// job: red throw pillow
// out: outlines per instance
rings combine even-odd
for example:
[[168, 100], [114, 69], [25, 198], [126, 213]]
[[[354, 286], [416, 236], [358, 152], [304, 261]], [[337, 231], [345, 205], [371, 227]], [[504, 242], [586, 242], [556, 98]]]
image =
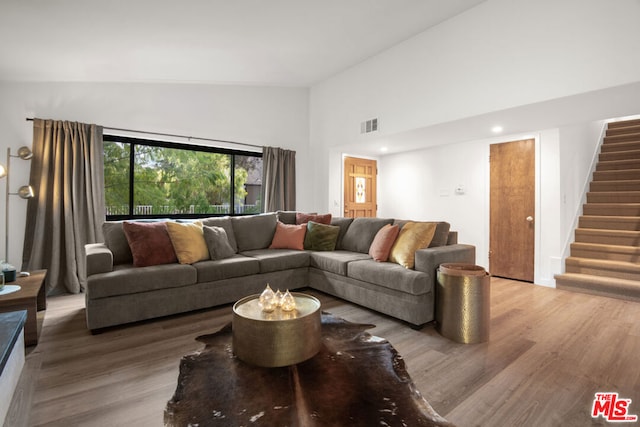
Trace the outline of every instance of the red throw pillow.
[[331, 225], [332, 213], [324, 214], [307, 214], [298, 212], [296, 215], [296, 224], [305, 224], [311, 221], [322, 224]]
[[399, 233], [399, 229], [398, 225], [385, 224], [377, 233], [369, 249], [369, 255], [376, 261], [381, 262], [385, 262], [388, 260], [391, 249]]
[[306, 230], [306, 224], [294, 225], [278, 222], [277, 224], [275, 233], [271, 244], [268, 248], [279, 249], [289, 249], [304, 250], [304, 241]]
[[178, 261], [168, 232], [167, 227], [165, 222], [123, 222], [123, 229], [131, 250], [134, 266], [139, 267], [173, 263]]

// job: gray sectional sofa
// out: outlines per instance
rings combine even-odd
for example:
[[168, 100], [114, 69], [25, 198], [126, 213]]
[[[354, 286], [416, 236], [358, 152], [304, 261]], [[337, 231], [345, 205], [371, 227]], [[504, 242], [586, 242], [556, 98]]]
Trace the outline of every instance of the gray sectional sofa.
[[449, 231], [449, 223], [439, 221], [430, 247], [415, 252], [415, 269], [408, 269], [396, 263], [374, 261], [367, 253], [378, 230], [387, 224], [403, 225], [406, 221], [376, 218], [333, 218], [330, 224], [340, 226], [335, 251], [317, 251], [285, 249], [269, 249], [278, 222], [295, 225], [296, 212], [278, 212], [253, 216], [208, 218], [201, 221], [204, 225], [222, 227], [235, 254], [228, 258], [184, 264], [175, 263], [142, 267], [132, 265], [132, 256], [120, 221], [104, 223], [105, 243], [86, 245], [86, 266], [87, 274], [85, 288], [87, 326], [92, 331], [123, 324], [232, 303], [247, 295], [260, 293], [268, 282], [273, 288], [286, 289], [312, 288], [397, 318], [419, 327], [434, 319], [434, 295], [437, 268], [442, 263], [456, 262], [475, 263], [475, 246], [457, 243], [457, 233]]

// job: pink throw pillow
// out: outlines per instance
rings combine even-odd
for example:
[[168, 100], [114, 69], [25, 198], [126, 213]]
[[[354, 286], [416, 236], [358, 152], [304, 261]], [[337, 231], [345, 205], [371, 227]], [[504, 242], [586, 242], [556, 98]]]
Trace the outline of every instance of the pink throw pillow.
[[369, 255], [376, 261], [381, 262], [385, 262], [388, 260], [391, 249], [399, 233], [399, 229], [398, 225], [385, 224], [377, 233], [369, 249]]
[[332, 213], [322, 214], [307, 214], [298, 212], [296, 215], [296, 224], [305, 224], [311, 221], [316, 222], [322, 224], [331, 225]]
[[168, 232], [167, 227], [165, 222], [123, 222], [123, 229], [131, 250], [134, 266], [139, 267], [173, 263], [178, 261]]
[[304, 241], [306, 230], [306, 224], [294, 225], [278, 222], [277, 224], [275, 233], [271, 244], [268, 248], [277, 249], [287, 249], [304, 250]]

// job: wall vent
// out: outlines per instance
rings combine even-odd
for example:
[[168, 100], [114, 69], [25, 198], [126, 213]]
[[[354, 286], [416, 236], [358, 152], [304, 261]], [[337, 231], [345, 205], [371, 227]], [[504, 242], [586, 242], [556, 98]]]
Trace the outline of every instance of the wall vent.
[[361, 122], [361, 134], [371, 133], [372, 132], [376, 132], [378, 129], [378, 120], [379, 119], [376, 118], [372, 119]]

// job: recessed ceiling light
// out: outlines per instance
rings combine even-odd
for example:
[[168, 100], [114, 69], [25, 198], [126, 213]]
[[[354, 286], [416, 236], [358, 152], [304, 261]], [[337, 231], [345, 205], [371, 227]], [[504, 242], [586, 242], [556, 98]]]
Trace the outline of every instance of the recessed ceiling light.
[[381, 147], [380, 150], [380, 152], [387, 152], [388, 150], [388, 148], [386, 147]]
[[503, 128], [504, 127], [496, 125], [498, 126], [491, 127], [493, 128], [491, 129], [493, 133], [501, 133], [503, 130]]

